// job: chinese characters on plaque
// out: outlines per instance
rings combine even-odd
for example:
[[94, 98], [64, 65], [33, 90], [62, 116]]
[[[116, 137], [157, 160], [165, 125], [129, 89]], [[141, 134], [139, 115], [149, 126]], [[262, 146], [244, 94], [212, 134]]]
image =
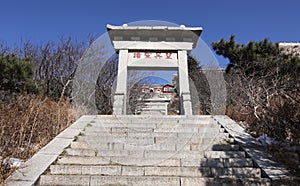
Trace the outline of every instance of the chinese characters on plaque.
[[171, 52], [130, 52], [129, 54], [130, 58], [137, 60], [140, 59], [158, 59], [173, 60], [177, 60], [177, 53]]

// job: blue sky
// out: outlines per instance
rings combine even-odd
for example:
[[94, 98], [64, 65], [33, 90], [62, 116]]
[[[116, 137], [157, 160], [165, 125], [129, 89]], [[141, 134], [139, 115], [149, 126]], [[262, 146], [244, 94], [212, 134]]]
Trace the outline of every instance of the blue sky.
[[61, 36], [70, 36], [79, 40], [86, 40], [89, 34], [99, 36], [106, 31], [105, 24], [121, 25], [125, 23], [142, 20], [161, 20], [189, 26], [199, 26], [203, 27], [202, 39], [209, 45], [213, 41], [217, 41], [223, 38], [228, 39], [233, 33], [239, 42], [246, 43], [251, 40], [258, 41], [267, 38], [274, 42], [296, 42], [300, 40], [299, 36], [300, 32], [299, 16], [300, 1], [296, 0], [209, 0], [186, 0], [182, 1], [172, 0], [115, 0], [109, 1], [91, 0], [5, 0], [0, 0], [0, 40], [5, 42], [11, 46], [20, 44], [21, 38], [37, 43], [41, 43], [51, 40], [55, 41]]

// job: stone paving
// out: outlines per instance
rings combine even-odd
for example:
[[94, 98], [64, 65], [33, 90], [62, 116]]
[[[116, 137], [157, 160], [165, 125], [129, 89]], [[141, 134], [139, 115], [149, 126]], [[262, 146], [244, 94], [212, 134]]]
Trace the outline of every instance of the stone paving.
[[287, 169], [268, 159], [260, 145], [236, 123], [226, 116], [114, 116], [101, 116], [91, 115], [82, 117], [60, 134], [36, 154], [11, 176], [6, 181], [6, 185], [156, 185], [266, 185], [270, 185], [272, 180], [282, 179], [288, 176]]

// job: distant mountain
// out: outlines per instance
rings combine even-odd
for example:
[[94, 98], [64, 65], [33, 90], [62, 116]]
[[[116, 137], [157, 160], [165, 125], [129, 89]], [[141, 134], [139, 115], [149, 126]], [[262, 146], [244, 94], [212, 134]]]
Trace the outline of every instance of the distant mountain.
[[161, 84], [159, 85], [171, 84], [170, 82], [162, 78], [155, 76], [148, 76], [144, 78], [139, 81], [138, 84]]

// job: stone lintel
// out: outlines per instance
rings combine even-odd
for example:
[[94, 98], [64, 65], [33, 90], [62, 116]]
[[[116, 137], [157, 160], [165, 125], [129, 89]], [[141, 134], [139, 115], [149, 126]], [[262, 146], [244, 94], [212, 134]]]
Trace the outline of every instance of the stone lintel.
[[118, 50], [124, 49], [135, 50], [185, 50], [189, 51], [193, 49], [193, 43], [189, 42], [163, 42], [165, 41], [157, 42], [138, 41], [112, 41], [113, 44], [115, 49]]
[[160, 70], [167, 69], [178, 69], [178, 62], [176, 61], [161, 60], [157, 59], [141, 59], [143, 60], [130, 62], [128, 64], [128, 68], [133, 69], [143, 69], [147, 70], [152, 69], [156, 69]]

